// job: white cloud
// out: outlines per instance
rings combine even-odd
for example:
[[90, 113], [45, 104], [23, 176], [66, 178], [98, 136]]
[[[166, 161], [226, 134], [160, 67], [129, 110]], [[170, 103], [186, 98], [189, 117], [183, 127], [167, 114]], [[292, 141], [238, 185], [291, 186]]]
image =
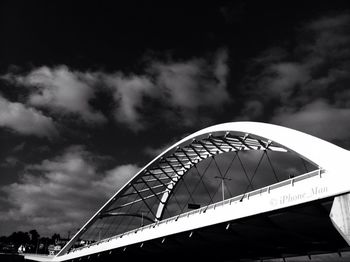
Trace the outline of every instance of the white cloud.
[[155, 87], [147, 76], [140, 76], [134, 75], [130, 76], [126, 76], [120, 73], [117, 73], [112, 75], [103, 74], [103, 79], [106, 84], [112, 89], [114, 99], [117, 104], [114, 114], [117, 121], [126, 124], [130, 127], [136, 130], [142, 129], [144, 126], [141, 113], [143, 105], [143, 100], [145, 96], [153, 97], [156, 96]]
[[[167, 122], [175, 121], [178, 125], [194, 125], [201, 121], [209, 119], [211, 117], [201, 113], [201, 109], [210, 109], [210, 111], [216, 113], [220, 111], [226, 103], [232, 101], [227, 90], [227, 80], [228, 68], [227, 64], [228, 54], [226, 50], [221, 50], [214, 55], [212, 59], [194, 59], [187, 61], [175, 62], [171, 61], [165, 62], [152, 62], [149, 67], [147, 73], [143, 75], [128, 75], [118, 72], [113, 74], [99, 73], [100, 80], [112, 90], [114, 99], [117, 105], [114, 114], [117, 121], [126, 124], [131, 128], [135, 130], [144, 129], [150, 123], [145, 123], [151, 113]], [[153, 107], [152, 110], [149, 110], [152, 103], [160, 105], [159, 109]]]
[[35, 135], [41, 137], [51, 137], [57, 135], [57, 131], [53, 121], [50, 117], [44, 116], [40, 111], [26, 106], [18, 102], [11, 102], [4, 98], [0, 96], [0, 126], [8, 128], [17, 132], [24, 135]]
[[325, 139], [331, 139], [335, 138], [340, 139], [348, 138], [350, 131], [350, 108], [338, 108], [329, 104], [329, 103], [323, 100], [318, 100], [296, 110], [292, 110], [288, 108], [284, 109], [279, 109], [278, 111], [271, 121], [279, 124], [310, 133]]
[[105, 175], [102, 180], [95, 183], [97, 187], [100, 187], [103, 191], [107, 197], [111, 196], [111, 192], [116, 192], [120, 187], [128, 182], [132, 177], [134, 175], [138, 172], [140, 168], [135, 165], [131, 164], [128, 164], [124, 165], [118, 166], [110, 170], [106, 171]]
[[78, 146], [74, 146], [69, 148], [61, 155], [53, 159], [47, 159], [36, 165], [29, 166], [20, 180], [0, 189], [7, 197], [7, 202], [12, 206], [11, 210], [3, 211], [4, 215], [0, 219], [4, 224], [7, 221], [18, 221], [18, 230], [28, 230], [35, 227], [39, 232], [47, 232], [47, 234], [58, 232], [63, 234], [69, 230], [74, 231], [79, 227], [114, 193], [132, 176], [136, 173], [138, 167], [134, 165], [122, 165], [103, 173], [97, 172], [97, 164], [93, 155], [89, 152]]
[[227, 52], [221, 51], [223, 52], [218, 53], [213, 64], [211, 64], [203, 59], [196, 59], [184, 62], [164, 63], [154, 63], [153, 67], [157, 76], [156, 80], [158, 85], [162, 90], [164, 99], [170, 102], [174, 107], [178, 107], [184, 110], [192, 110], [197, 109], [202, 106], [205, 107], [218, 107], [220, 108], [231, 99], [226, 88], [226, 77], [228, 72], [227, 63]]
[[213, 120], [213, 115], [218, 114], [223, 108], [227, 104], [232, 100], [227, 89], [227, 80], [228, 68], [227, 64], [228, 54], [226, 50], [221, 50], [215, 54], [212, 59], [206, 59], [200, 58], [187, 61], [173, 62], [157, 62], [153, 63], [152, 70], [155, 77], [155, 82], [158, 88], [161, 98], [163, 102], [169, 110], [164, 113], [165, 119], [170, 119], [178, 125], [185, 125], [190, 126], [208, 124]]
[[198, 58], [185, 61], [150, 61], [143, 74], [126, 74], [120, 71], [109, 73], [99, 70], [91, 72], [74, 71], [63, 65], [50, 68], [43, 66], [23, 75], [9, 73], [1, 78], [14, 83], [23, 85], [29, 88], [29, 95], [26, 102], [35, 107], [48, 109], [55, 114], [80, 116], [84, 121], [91, 123], [103, 123], [108, 119], [89, 103], [96, 98], [96, 92], [101, 91], [107, 93], [111, 92], [115, 106], [111, 113], [117, 122], [121, 123], [136, 131], [145, 128], [152, 123], [154, 117], [169, 122], [174, 122], [178, 125], [187, 125], [192, 126], [199, 123], [211, 121], [214, 115], [222, 110], [223, 106], [231, 101], [227, 88], [228, 64], [227, 66], [228, 52], [224, 49], [217, 52], [208, 58]]
[[28, 74], [22, 77], [11, 77], [20, 83], [29, 86], [36, 87], [29, 98], [29, 103], [35, 106], [48, 108], [60, 113], [72, 113], [80, 116], [84, 120], [88, 122], [97, 123], [105, 122], [106, 120], [102, 113], [95, 111], [89, 103], [95, 97], [95, 91], [92, 86], [96, 80], [96, 76], [87, 72], [85, 73], [70, 70], [65, 66], [61, 66], [50, 68], [43, 66], [32, 71]]

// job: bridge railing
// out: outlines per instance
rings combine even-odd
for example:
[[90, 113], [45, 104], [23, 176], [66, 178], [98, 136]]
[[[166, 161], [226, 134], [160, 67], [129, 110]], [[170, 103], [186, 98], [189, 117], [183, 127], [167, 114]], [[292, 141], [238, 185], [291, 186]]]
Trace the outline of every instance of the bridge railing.
[[221, 206], [230, 205], [235, 202], [246, 200], [253, 196], [260, 195], [264, 193], [270, 193], [270, 191], [288, 185], [293, 186], [297, 182], [316, 176], [320, 176], [326, 171], [323, 169], [317, 169], [312, 171], [274, 184], [258, 189], [236, 196], [222, 201], [211, 204], [207, 206], [174, 216], [148, 225], [119, 234], [88, 245], [70, 250], [69, 253], [73, 252], [111, 241], [111, 240], [119, 238], [145, 230], [162, 224], [166, 224], [170, 222], [176, 221], [182, 218], [191, 216], [198, 213], [204, 213], [208, 210], [214, 209]]

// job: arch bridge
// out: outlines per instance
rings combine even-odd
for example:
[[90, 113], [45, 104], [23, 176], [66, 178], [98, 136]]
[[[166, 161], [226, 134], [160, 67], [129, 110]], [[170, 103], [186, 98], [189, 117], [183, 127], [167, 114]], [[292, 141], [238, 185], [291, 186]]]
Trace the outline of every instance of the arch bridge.
[[323, 253], [336, 253], [340, 255], [350, 250], [350, 200], [349, 151], [316, 137], [288, 128], [270, 124], [254, 122], [232, 122], [209, 127], [188, 136], [168, 148], [144, 167], [100, 208], [52, 260], [57, 261], [107, 261], [117, 258], [140, 258], [178, 260], [187, 252], [187, 258], [208, 258], [237, 261], [242, 260], [262, 260], [272, 258], [285, 258], [304, 255], [311, 257]]

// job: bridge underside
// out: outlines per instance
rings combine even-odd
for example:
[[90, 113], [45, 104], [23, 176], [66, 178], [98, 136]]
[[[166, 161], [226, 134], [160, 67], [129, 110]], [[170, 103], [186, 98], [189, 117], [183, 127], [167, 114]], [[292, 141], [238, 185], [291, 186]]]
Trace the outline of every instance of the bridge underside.
[[218, 224], [188, 232], [184, 232], [166, 237], [132, 245], [81, 258], [79, 261], [118, 261], [140, 259], [148, 261], [177, 261], [193, 259], [200, 259], [216, 261], [239, 261], [262, 260], [272, 258], [285, 258], [304, 255], [311, 256], [322, 253], [341, 253], [345, 251], [350, 251], [350, 248], [332, 224], [329, 215], [334, 197], [288, 208], [233, 221], [229, 223]]

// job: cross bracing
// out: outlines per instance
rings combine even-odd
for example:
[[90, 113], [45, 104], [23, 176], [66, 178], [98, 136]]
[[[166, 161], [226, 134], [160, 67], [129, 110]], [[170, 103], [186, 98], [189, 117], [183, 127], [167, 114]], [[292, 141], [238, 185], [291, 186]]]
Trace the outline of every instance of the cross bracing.
[[[162, 215], [167, 203], [168, 197], [171, 193], [174, 186], [185, 174], [189, 169], [202, 160], [219, 154], [233, 151], [250, 150], [261, 150], [286, 151], [286, 149], [269, 141], [248, 136], [250, 135], [235, 136], [228, 133], [222, 136], [209, 135], [207, 138], [195, 139], [188, 144], [182, 147], [177, 147], [174, 152], [162, 157], [150, 167], [144, 170], [140, 176], [128, 184], [123, 193], [119, 195], [115, 202], [111, 203], [110, 207], [105, 212], [121, 209], [139, 202], [144, 202], [149, 212], [153, 217], [155, 221], [162, 219]], [[153, 210], [146, 200], [152, 199], [155, 198], [158, 205], [157, 213]], [[136, 199], [129, 199], [133, 195], [137, 195]], [[130, 200], [125, 201], [121, 200], [126, 198]]]

